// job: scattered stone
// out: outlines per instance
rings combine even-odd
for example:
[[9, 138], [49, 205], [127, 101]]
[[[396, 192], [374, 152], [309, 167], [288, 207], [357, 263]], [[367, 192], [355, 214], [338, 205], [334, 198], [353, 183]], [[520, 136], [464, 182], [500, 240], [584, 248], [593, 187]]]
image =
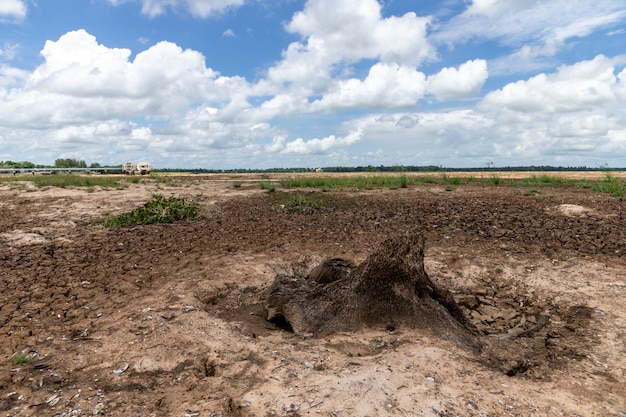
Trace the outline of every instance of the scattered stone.
[[60, 398], [60, 397], [56, 395], [52, 395], [45, 400], [46, 404], [47, 404], [52, 407], [56, 405], [59, 402]]
[[31, 388], [34, 390], [38, 390], [42, 388], [43, 384], [43, 380], [40, 378], [36, 378], [32, 381], [31, 386]]
[[125, 364], [122, 368], [111, 371], [116, 375], [119, 375], [125, 372], [129, 368], [129, 364]]

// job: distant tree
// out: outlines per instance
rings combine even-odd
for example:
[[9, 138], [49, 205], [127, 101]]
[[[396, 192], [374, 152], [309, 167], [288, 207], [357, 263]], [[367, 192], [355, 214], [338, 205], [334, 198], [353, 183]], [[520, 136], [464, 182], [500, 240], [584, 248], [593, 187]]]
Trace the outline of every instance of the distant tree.
[[86, 162], [83, 160], [79, 160], [71, 158], [60, 158], [55, 160], [55, 167], [58, 168], [87, 168]]
[[35, 168], [35, 164], [31, 162], [28, 161], [16, 162], [8, 160], [6, 161], [0, 161], [0, 166], [8, 168], [25, 169]]
[[101, 164], [100, 164], [96, 162], [97, 163], [91, 163], [89, 167], [90, 168], [102, 168]]

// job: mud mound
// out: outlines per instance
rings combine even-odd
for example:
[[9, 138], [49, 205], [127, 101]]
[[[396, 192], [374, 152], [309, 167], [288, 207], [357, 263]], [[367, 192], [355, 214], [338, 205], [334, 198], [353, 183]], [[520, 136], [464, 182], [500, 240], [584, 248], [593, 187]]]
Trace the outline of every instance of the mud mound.
[[324, 261], [306, 275], [277, 275], [269, 290], [266, 306], [268, 320], [281, 325], [297, 334], [319, 336], [342, 331], [356, 331], [363, 327], [393, 329], [402, 326], [427, 329], [439, 336], [467, 347], [477, 348], [479, 332], [465, 317], [449, 291], [437, 287], [429, 278], [424, 269], [424, 237], [413, 234], [409, 236], [388, 238], [361, 264], [356, 266], [350, 261], [337, 258]]

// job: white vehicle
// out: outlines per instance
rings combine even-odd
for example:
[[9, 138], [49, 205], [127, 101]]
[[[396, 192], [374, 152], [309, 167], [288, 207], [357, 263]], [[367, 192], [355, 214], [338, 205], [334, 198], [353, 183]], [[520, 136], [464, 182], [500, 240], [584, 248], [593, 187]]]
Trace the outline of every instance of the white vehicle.
[[139, 174], [143, 175], [148, 174], [152, 171], [153, 167], [151, 163], [147, 162], [140, 162], [136, 164], [132, 162], [125, 162], [122, 166], [122, 170], [124, 174], [130, 175]]

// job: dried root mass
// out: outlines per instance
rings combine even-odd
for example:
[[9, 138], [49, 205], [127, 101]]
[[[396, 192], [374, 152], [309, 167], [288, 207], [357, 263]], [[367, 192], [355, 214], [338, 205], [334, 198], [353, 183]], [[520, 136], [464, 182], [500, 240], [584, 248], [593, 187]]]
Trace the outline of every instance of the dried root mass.
[[471, 348], [477, 348], [480, 344], [478, 331], [465, 317], [449, 291], [438, 287], [430, 279], [424, 270], [424, 239], [419, 234], [387, 238], [361, 265], [356, 265], [350, 261], [337, 258], [325, 260], [306, 275], [277, 275], [269, 290], [266, 305], [267, 319], [301, 335], [323, 336], [334, 332], [356, 331], [364, 327], [393, 329], [403, 327], [426, 329], [441, 337]]

